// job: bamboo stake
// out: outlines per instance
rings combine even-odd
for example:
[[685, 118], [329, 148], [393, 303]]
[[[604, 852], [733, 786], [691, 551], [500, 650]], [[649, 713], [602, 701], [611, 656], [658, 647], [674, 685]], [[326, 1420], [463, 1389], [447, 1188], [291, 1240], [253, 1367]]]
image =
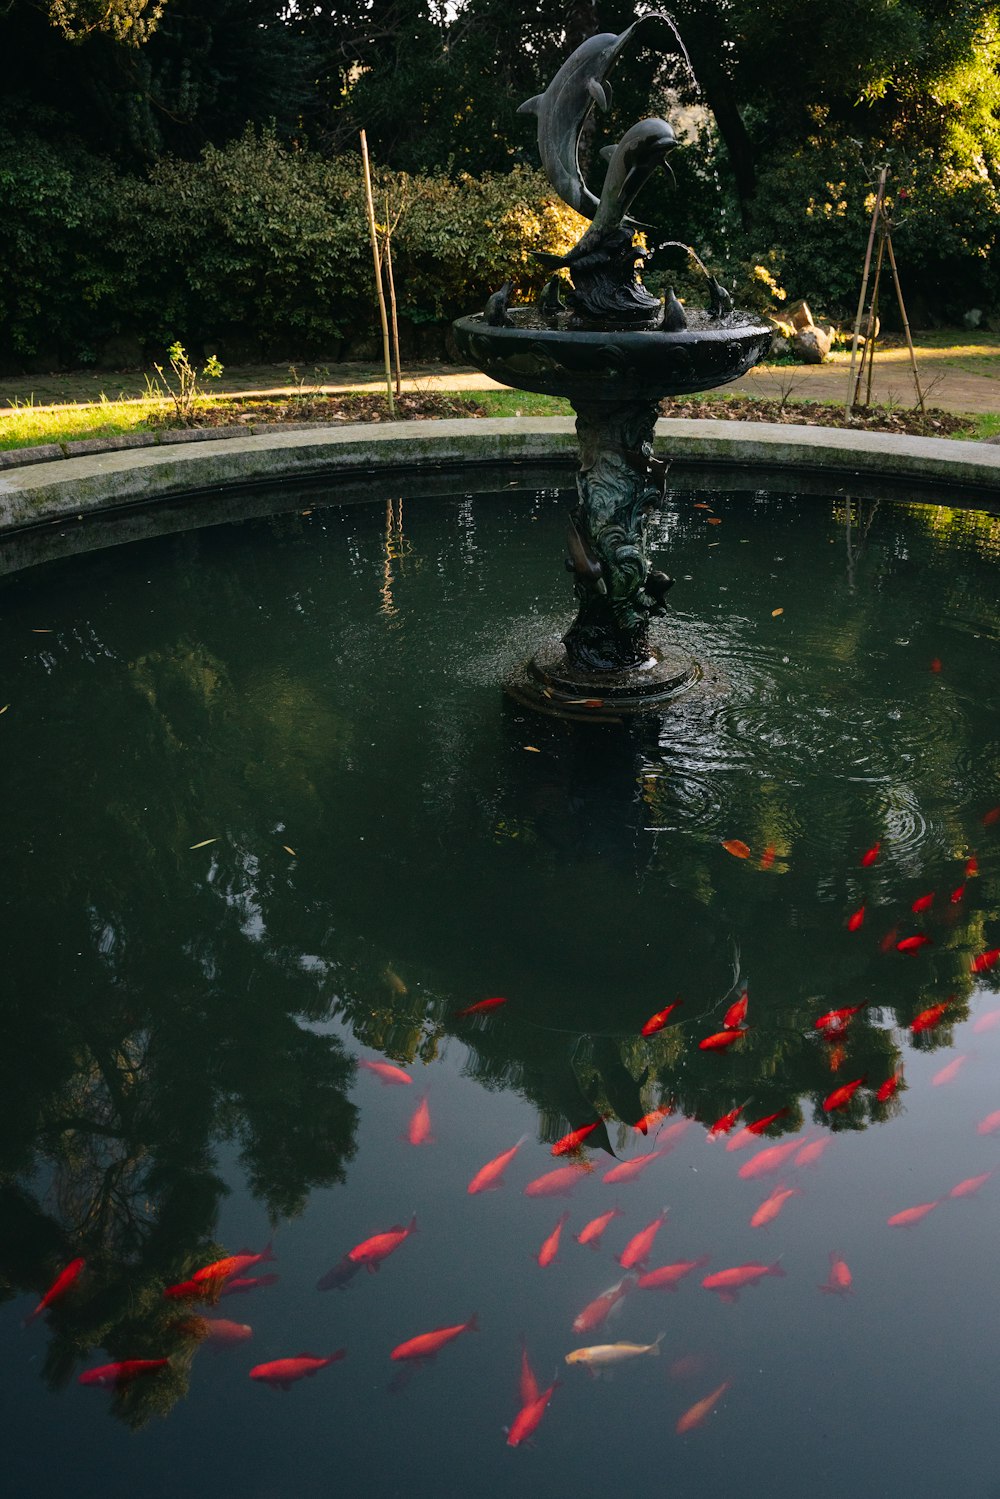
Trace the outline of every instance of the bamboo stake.
[[893, 280], [906, 338], [919, 407], [922, 414], [925, 410], [924, 399], [920, 384], [912, 338], [904, 303], [890, 234], [887, 228], [885, 237]]
[[372, 192], [371, 177], [366, 136], [366, 132], [362, 130], [360, 135], [368, 221], [372, 250], [377, 294], [382, 330], [387, 399], [390, 417], [395, 417], [395, 404], [392, 386], [388, 320], [382, 279]]
[[862, 284], [854, 326], [851, 355], [851, 361], [846, 408], [848, 414], [852, 411], [854, 401], [856, 360], [860, 327], [864, 306], [876, 230], [889, 168], [885, 166], [881, 168], [875, 205], [873, 211], [864, 265]]
[[869, 302], [869, 308], [865, 331], [865, 344], [863, 349], [855, 387], [853, 405], [859, 404], [860, 389], [867, 365], [867, 393], [865, 405], [870, 405], [873, 370], [874, 348], [876, 336], [880, 282], [884, 259], [885, 239], [881, 228], [872, 293]]
[[394, 225], [390, 224], [388, 198], [386, 198], [386, 215], [385, 254], [389, 291], [393, 353], [395, 368], [395, 392], [397, 397], [401, 395], [401, 370], [396, 297], [395, 293], [391, 249], [391, 236]]

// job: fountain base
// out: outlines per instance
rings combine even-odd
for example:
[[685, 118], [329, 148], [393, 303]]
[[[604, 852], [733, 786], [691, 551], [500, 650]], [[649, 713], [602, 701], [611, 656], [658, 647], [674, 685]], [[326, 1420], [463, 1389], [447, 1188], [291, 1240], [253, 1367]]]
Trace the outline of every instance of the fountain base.
[[536, 711], [564, 718], [616, 723], [631, 715], [659, 710], [702, 680], [703, 671], [698, 662], [669, 642], [652, 640], [649, 658], [641, 665], [620, 671], [586, 671], [569, 660], [563, 640], [556, 635], [543, 643], [531, 660], [515, 669], [503, 684], [506, 692], [517, 702]]

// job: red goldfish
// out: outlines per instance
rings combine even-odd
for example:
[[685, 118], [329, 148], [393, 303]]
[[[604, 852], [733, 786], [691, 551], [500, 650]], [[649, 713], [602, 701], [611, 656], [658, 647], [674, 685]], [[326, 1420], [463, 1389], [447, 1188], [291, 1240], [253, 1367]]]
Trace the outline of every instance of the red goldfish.
[[653, 1244], [660, 1229], [666, 1221], [669, 1210], [665, 1208], [659, 1216], [631, 1238], [628, 1244], [617, 1258], [623, 1269], [629, 1270], [644, 1267], [652, 1251]]
[[978, 1192], [993, 1175], [993, 1170], [965, 1179], [949, 1190], [948, 1198], [959, 1199], [971, 1196]]
[[753, 1263], [730, 1268], [711, 1274], [703, 1279], [701, 1286], [717, 1293], [723, 1301], [736, 1302], [741, 1290], [768, 1276], [784, 1277], [785, 1273], [779, 1261], [769, 1266]]
[[748, 991], [744, 990], [740, 997], [728, 1008], [723, 1020], [723, 1026], [725, 1030], [737, 1029], [742, 1025], [747, 1015], [749, 998]]
[[710, 1035], [699, 1042], [699, 1049], [706, 1050], [722, 1050], [735, 1043], [747, 1033], [747, 1029], [731, 1028]]
[[739, 1176], [744, 1179], [751, 1179], [778, 1171], [785, 1165], [791, 1155], [802, 1148], [805, 1142], [795, 1138], [785, 1143], [766, 1148], [758, 1153], [739, 1168]]
[[950, 995], [947, 1000], [926, 1009], [917, 1015], [910, 1026], [911, 1032], [915, 1035], [932, 1028], [940, 1022], [954, 997]]
[[616, 1207], [589, 1221], [575, 1237], [578, 1244], [589, 1246], [595, 1249], [598, 1248], [600, 1240], [611, 1221], [618, 1217], [623, 1215], [621, 1209]]
[[723, 841], [721, 846], [729, 853], [733, 856], [741, 859], [745, 859], [749, 857], [751, 853], [751, 849], [744, 841], [737, 839], [730, 839]]
[[936, 892], [931, 892], [913, 900], [911, 907], [911, 911], [918, 914], [929, 909], [933, 904]]
[[713, 1141], [732, 1129], [746, 1105], [742, 1105], [735, 1108], [715, 1121], [707, 1135], [708, 1141]]
[[626, 1276], [585, 1306], [573, 1321], [573, 1330], [578, 1333], [590, 1332], [602, 1325], [614, 1307], [628, 1292], [635, 1284], [635, 1278]]
[[891, 950], [898, 938], [898, 927], [894, 927], [884, 935], [879, 944], [880, 952], [885, 953]]
[[391, 1359], [396, 1361], [411, 1360], [423, 1360], [432, 1358], [445, 1346], [463, 1333], [471, 1331], [478, 1331], [478, 1324], [475, 1314], [467, 1322], [434, 1330], [417, 1336], [402, 1343], [393, 1349], [390, 1355]]
[[979, 868], [977, 858], [973, 855], [968, 858], [964, 867], [965, 876], [968, 878], [977, 876], [979, 872]]
[[915, 952], [928, 945], [933, 945], [933, 940], [925, 934], [910, 935], [896, 942], [896, 949], [903, 953]]
[[249, 1371], [249, 1378], [287, 1392], [296, 1381], [308, 1377], [312, 1377], [322, 1369], [346, 1357], [346, 1350], [339, 1349], [329, 1356], [323, 1357], [307, 1353], [259, 1364]]
[[79, 1276], [87, 1262], [82, 1258], [74, 1258], [59, 1274], [31, 1312], [23, 1320], [22, 1325], [26, 1327], [58, 1299], [62, 1297]]
[[417, 1222], [415, 1214], [406, 1228], [398, 1224], [386, 1231], [363, 1241], [347, 1252], [346, 1258], [351, 1264], [359, 1266], [365, 1265], [371, 1273], [377, 1271], [382, 1261], [395, 1251], [412, 1234], [417, 1231]]
[[389, 1063], [360, 1059], [357, 1063], [358, 1067], [372, 1073], [386, 1086], [405, 1085], [411, 1085], [413, 1080], [408, 1074], [398, 1067]]
[[879, 856], [881, 847], [881, 843], [877, 842], [861, 856], [860, 863], [861, 867], [869, 867], [875, 863]]
[[454, 1018], [457, 1019], [477, 1015], [489, 1013], [504, 1005], [509, 1001], [503, 997], [492, 997], [474, 1003], [455, 1012]]
[[534, 1399], [522, 1405], [510, 1429], [507, 1439], [507, 1446], [517, 1447], [536, 1431], [555, 1392], [560, 1386], [559, 1381], [555, 1381], [548, 1389], [536, 1395]]
[[426, 1094], [421, 1100], [410, 1120], [407, 1131], [407, 1141], [414, 1146], [435, 1143], [431, 1131], [431, 1124], [428, 1101]]
[[942, 670], [942, 663], [939, 657], [932, 658], [928, 669], [933, 673], [940, 673]]
[[823, 1100], [822, 1106], [825, 1112], [830, 1112], [845, 1107], [857, 1091], [868, 1079], [864, 1075], [836, 1089]]
[[187, 1319], [174, 1325], [181, 1331], [188, 1333], [192, 1336], [221, 1347], [233, 1346], [252, 1339], [253, 1331], [252, 1326], [221, 1318], [212, 1318], [199, 1316]]
[[903, 1210], [891, 1216], [887, 1220], [888, 1226], [913, 1226], [922, 1220], [939, 1205], [939, 1200], [926, 1203]]
[[660, 1122], [672, 1112], [673, 1104], [666, 1104], [653, 1109], [636, 1122], [632, 1127], [645, 1136], [649, 1128]]
[[243, 1252], [239, 1254], [225, 1257], [196, 1271], [192, 1277], [193, 1282], [199, 1284], [215, 1281], [226, 1280], [243, 1272], [262, 1262], [273, 1262], [275, 1258], [270, 1242], [261, 1253]]
[[640, 1275], [636, 1284], [638, 1288], [664, 1290], [675, 1292], [679, 1281], [696, 1269], [708, 1264], [709, 1256], [705, 1255], [695, 1260], [678, 1262], [660, 1267]]
[[802, 1195], [800, 1189], [790, 1188], [776, 1188], [760, 1205], [750, 1219], [750, 1225], [753, 1229], [766, 1226], [778, 1216], [787, 1200], [792, 1197]]
[[654, 1161], [669, 1152], [661, 1148], [626, 1161], [620, 1162], [605, 1172], [602, 1178], [603, 1183], [609, 1185], [622, 1182], [632, 1181], [650, 1166]]
[[828, 1045], [827, 1062], [829, 1069], [832, 1073], [838, 1072], [847, 1056], [847, 1050], [832, 1033], [827, 1033], [824, 1038]]
[[863, 902], [847, 919], [847, 929], [852, 932], [857, 931], [863, 925], [865, 917], [865, 905]]
[[988, 1135], [1000, 1130], [1000, 1109], [991, 1113], [978, 1123], [977, 1128], [977, 1132], [981, 1135]]
[[85, 1386], [122, 1387], [136, 1379], [156, 1372], [169, 1364], [168, 1357], [150, 1360], [128, 1360], [109, 1364], [85, 1371], [78, 1376], [78, 1383]]
[[601, 1126], [602, 1120], [598, 1120], [570, 1132], [554, 1143], [551, 1148], [551, 1155], [558, 1156], [575, 1153], [579, 1150], [585, 1140], [596, 1130]]
[[202, 1281], [191, 1279], [164, 1288], [163, 1295], [167, 1299], [216, 1301], [222, 1293], [222, 1278]]
[[767, 845], [762, 853], [759, 863], [759, 868], [763, 870], [770, 869], [774, 862], [776, 855], [776, 848], [772, 845]]
[[552, 1231], [543, 1242], [537, 1256], [537, 1262], [541, 1268], [545, 1268], [552, 1264], [558, 1253], [563, 1228], [569, 1216], [568, 1210], [561, 1215]]
[[468, 1185], [467, 1192], [471, 1195], [498, 1189], [502, 1184], [504, 1172], [529, 1136], [524, 1135], [516, 1144], [487, 1163], [476, 1173]]
[[984, 1033], [996, 1028], [1000, 1023], [1000, 1009], [995, 1009], [984, 1013], [977, 1018], [972, 1028], [975, 1033], [979, 1034]]
[[677, 1421], [675, 1429], [678, 1435], [685, 1434], [703, 1423], [718, 1402], [731, 1385], [731, 1380], [726, 1380], [710, 1394], [690, 1407]]
[[961, 1054], [936, 1072], [931, 1079], [931, 1084], [936, 1087], [945, 1085], [954, 1079], [968, 1059], [968, 1054]]
[[237, 1277], [230, 1280], [224, 1285], [220, 1292], [220, 1298], [236, 1294], [247, 1293], [256, 1289], [270, 1288], [278, 1283], [279, 1278], [276, 1273], [269, 1273], [256, 1277]]
[[833, 1137], [829, 1134], [825, 1134], [802, 1146], [794, 1156], [794, 1165], [798, 1167], [810, 1167], [818, 1163], [823, 1154], [832, 1142]]
[[837, 1295], [846, 1295], [852, 1292], [852, 1276], [849, 1268], [845, 1260], [834, 1252], [830, 1252], [830, 1269], [827, 1281], [817, 1287], [826, 1294]]
[[964, 883], [953, 889], [949, 898], [951, 904], [958, 904], [964, 898], [965, 892], [965, 886]]
[[989, 826], [996, 824], [1000, 819], [1000, 804], [992, 808], [985, 813], [982, 818], [982, 825]]
[[759, 1136], [773, 1123], [786, 1115], [789, 1111], [786, 1106], [747, 1125], [746, 1129], [749, 1134]]
[[577, 1162], [546, 1173], [530, 1182], [523, 1190], [523, 1195], [534, 1197], [563, 1196], [569, 1194], [579, 1183], [582, 1177], [594, 1169], [589, 1162]]
[[867, 1000], [857, 1005], [839, 1008], [824, 1013], [814, 1023], [814, 1029], [828, 1032], [832, 1034], [842, 1034], [851, 1018], [857, 1014], [866, 1007]]
[[678, 1000], [653, 1014], [643, 1025], [640, 1030], [640, 1035], [644, 1037], [650, 1037], [664, 1028], [672, 1011], [682, 1004], [682, 1000]]
[[992, 949], [984, 952], [976, 956], [971, 962], [971, 972], [978, 973], [987, 971], [995, 966], [1000, 960], [1000, 949]]
[[894, 1095], [900, 1085], [902, 1078], [901, 1074], [896, 1074], [886, 1079], [879, 1087], [876, 1093], [876, 1098], [878, 1102], [885, 1102]]
[[519, 1401], [521, 1407], [529, 1404], [536, 1400], [540, 1392], [536, 1378], [529, 1362], [526, 1344], [522, 1337], [521, 1360], [519, 1379]]

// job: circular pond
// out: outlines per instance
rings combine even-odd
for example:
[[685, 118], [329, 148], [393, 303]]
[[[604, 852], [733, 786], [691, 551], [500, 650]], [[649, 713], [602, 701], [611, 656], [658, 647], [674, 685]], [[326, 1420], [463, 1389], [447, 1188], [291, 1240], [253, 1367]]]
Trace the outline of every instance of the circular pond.
[[[274, 493], [276, 514], [44, 563], [2, 578], [0, 755], [7, 877], [0, 1151], [0, 1373], [11, 1493], [100, 1495], [391, 1496], [652, 1493], [767, 1499], [778, 1493], [993, 1493], [994, 1249], [1000, 1224], [1000, 999], [1000, 603], [1000, 521], [982, 512], [853, 498], [688, 489], [669, 492], [655, 559], [677, 579], [669, 630], [705, 673], [664, 715], [602, 727], [531, 716], [501, 695], [500, 680], [572, 613], [559, 567], [567, 494], [499, 488], [501, 492], [339, 505], [320, 489]], [[579, 1153], [552, 1154], [557, 1141], [591, 1125]]]

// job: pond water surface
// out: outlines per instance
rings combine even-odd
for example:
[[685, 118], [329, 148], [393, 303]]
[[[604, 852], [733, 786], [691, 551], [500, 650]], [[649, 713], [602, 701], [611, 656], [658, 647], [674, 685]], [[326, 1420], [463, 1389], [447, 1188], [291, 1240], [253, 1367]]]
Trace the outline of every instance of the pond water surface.
[[[315, 490], [292, 512], [41, 565], [2, 580], [0, 757], [6, 877], [0, 1084], [0, 1358], [6, 1493], [19, 1496], [403, 1496], [822, 1495], [1000, 1495], [995, 1442], [1000, 1120], [1000, 522], [984, 513], [836, 498], [673, 492], [656, 560], [677, 578], [669, 631], [706, 665], [706, 680], [662, 715], [627, 727], [567, 724], [526, 714], [500, 695], [502, 673], [568, 620], [567, 581], [559, 569], [567, 496], [551, 490], [327, 508]], [[288, 1391], [248, 1376], [262, 1364], [347, 1351], [306, 1378], [301, 1362], [278, 1370]], [[107, 1388], [78, 1378], [107, 1364], [168, 1360]], [[413, 1337], [461, 1329], [429, 1361], [390, 1357]], [[185, 1294], [163, 1294], [241, 1250], [273, 1257], [204, 1275]], [[22, 1328], [59, 1273], [81, 1258], [80, 1274]], [[467, 1190], [484, 1165], [514, 1151], [491, 1191]], [[347, 1259], [352, 1248], [416, 1218], [416, 1231]], [[556, 1141], [591, 1123], [582, 1152], [553, 1158]], [[627, 1344], [611, 1367], [573, 1350]], [[649, 1156], [633, 1179], [605, 1181], [609, 1169]], [[575, 1236], [617, 1208], [592, 1248]], [[528, 1186], [559, 1167], [561, 1197]], [[674, 1290], [638, 1278], [671, 1265]], [[389, 1082], [365, 1064], [389, 1062], [406, 1076]], [[540, 1250], [566, 1214], [553, 1263]], [[678, 1002], [660, 1029], [640, 1034], [652, 1015]]]

